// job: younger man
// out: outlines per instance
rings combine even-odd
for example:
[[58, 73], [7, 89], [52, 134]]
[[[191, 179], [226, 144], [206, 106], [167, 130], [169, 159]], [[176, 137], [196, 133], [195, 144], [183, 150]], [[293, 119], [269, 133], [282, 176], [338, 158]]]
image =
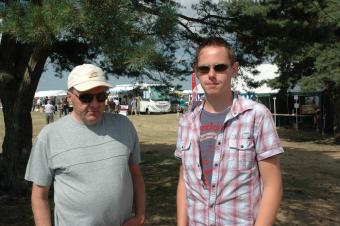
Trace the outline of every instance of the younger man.
[[272, 226], [282, 196], [281, 177], [279, 162], [276, 156], [283, 152], [270, 111], [261, 104], [239, 97], [233, 98], [231, 87], [231, 79], [237, 75], [239, 66], [229, 45], [222, 38], [208, 38], [198, 47], [195, 64], [196, 75], [200, 82], [205, 93], [206, 100], [184, 115], [180, 120], [176, 151], [174, 155], [182, 161], [179, 178], [177, 193], [177, 226], [191, 225], [200, 226], [229, 226], [233, 225], [244, 226]]

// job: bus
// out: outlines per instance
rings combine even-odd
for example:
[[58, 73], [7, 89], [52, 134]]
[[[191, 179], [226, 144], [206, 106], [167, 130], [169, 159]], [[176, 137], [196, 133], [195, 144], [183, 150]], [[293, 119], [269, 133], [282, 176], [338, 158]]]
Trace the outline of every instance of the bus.
[[132, 98], [136, 97], [139, 98], [140, 108], [140, 113], [144, 113], [148, 114], [153, 113], [169, 113], [171, 110], [170, 94], [170, 90], [168, 86], [163, 85], [159, 84], [135, 83], [137, 84], [132, 84], [118, 85], [109, 90], [110, 92], [117, 95], [119, 99], [121, 104], [123, 103], [130, 105]]

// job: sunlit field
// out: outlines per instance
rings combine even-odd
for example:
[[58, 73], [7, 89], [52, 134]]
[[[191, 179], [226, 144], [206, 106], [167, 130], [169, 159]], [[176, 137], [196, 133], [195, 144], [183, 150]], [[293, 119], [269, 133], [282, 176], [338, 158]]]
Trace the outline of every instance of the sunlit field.
[[[284, 190], [284, 197], [277, 217], [276, 226], [298, 225], [315, 226], [327, 226], [338, 225], [340, 220], [340, 145], [333, 145], [329, 144], [330, 137], [322, 137], [318, 134], [313, 132], [303, 132], [285, 128], [279, 128], [279, 133], [286, 152], [280, 158], [282, 167]], [[175, 197], [179, 162], [172, 156], [175, 147], [178, 118], [176, 114], [167, 114], [163, 115], [151, 115], [129, 116], [138, 131], [142, 149], [142, 168], [146, 183], [147, 197], [147, 219], [145, 225], [170, 226], [175, 225], [175, 216], [176, 210]], [[33, 224], [29, 202], [29, 198], [10, 197], [0, 192], [0, 226], [16, 225], [21, 226]], [[33, 119], [34, 136], [36, 136], [45, 123], [43, 113], [35, 112], [31, 115]], [[2, 113], [0, 113], [0, 142], [3, 138], [4, 130]]]

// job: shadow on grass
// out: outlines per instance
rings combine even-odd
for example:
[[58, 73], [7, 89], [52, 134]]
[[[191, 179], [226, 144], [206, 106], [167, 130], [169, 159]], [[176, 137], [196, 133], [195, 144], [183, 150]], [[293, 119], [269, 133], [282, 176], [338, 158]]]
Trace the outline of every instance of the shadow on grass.
[[281, 127], [277, 129], [280, 138], [288, 141], [297, 142], [311, 142], [321, 144], [325, 144], [329, 145], [333, 144], [335, 138], [329, 135], [328, 134], [324, 135], [313, 130], [303, 130], [297, 131], [294, 129]]
[[30, 201], [31, 200], [27, 197], [15, 197], [11, 195], [6, 194], [0, 191], [0, 226], [30, 226], [34, 225], [33, 222], [33, 218], [31, 210]]
[[175, 158], [173, 154], [175, 149], [175, 145], [160, 144], [152, 145], [147, 144], [147, 145], [142, 144], [142, 157], [143, 161], [141, 165], [142, 170], [143, 170], [146, 187], [147, 199], [147, 216], [146, 225], [154, 225], [171, 226], [176, 225], [176, 194], [178, 175], [178, 169], [180, 161]]
[[[145, 225], [172, 226], [176, 224], [176, 193], [179, 161], [172, 155], [175, 149], [175, 145], [159, 144], [150, 145], [148, 144], [141, 144], [142, 154], [142, 161], [141, 166], [144, 176], [146, 186], [147, 198], [146, 217], [147, 217]], [[30, 197], [16, 197], [0, 191], [0, 226], [34, 226], [30, 203]]]
[[[340, 161], [329, 157], [326, 152], [309, 151], [303, 148], [303, 142], [300, 149], [285, 148], [285, 153], [280, 157], [282, 168], [284, 191], [284, 197], [276, 221], [275, 226], [297, 225], [320, 226], [336, 225], [340, 220], [339, 214], [340, 210]], [[146, 185], [147, 199], [147, 216], [145, 225], [172, 226], [176, 224], [176, 191], [178, 175], [178, 167], [180, 163], [173, 155], [175, 145], [159, 144], [142, 144], [142, 160], [141, 167], [143, 172]], [[26, 226], [33, 225], [31, 210], [29, 203], [29, 198], [15, 197], [11, 197], [0, 193], [0, 226]]]
[[301, 149], [293, 148], [285, 148], [285, 153], [280, 157], [283, 180], [284, 195], [275, 226], [284, 226], [288, 225], [295, 226], [301, 225], [316, 226], [320, 226], [337, 225], [340, 221], [340, 161], [330, 157], [324, 152], [310, 151], [303, 149], [303, 143]]

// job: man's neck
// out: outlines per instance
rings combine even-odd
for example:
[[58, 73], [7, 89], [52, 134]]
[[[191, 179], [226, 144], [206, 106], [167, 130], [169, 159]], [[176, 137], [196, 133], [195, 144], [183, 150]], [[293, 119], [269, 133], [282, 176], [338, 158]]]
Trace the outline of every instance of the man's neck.
[[206, 100], [204, 106], [204, 110], [211, 113], [216, 113], [224, 111], [227, 107], [231, 106], [233, 100], [232, 95], [232, 93], [228, 94], [226, 94], [222, 96], [208, 95], [206, 95]]

